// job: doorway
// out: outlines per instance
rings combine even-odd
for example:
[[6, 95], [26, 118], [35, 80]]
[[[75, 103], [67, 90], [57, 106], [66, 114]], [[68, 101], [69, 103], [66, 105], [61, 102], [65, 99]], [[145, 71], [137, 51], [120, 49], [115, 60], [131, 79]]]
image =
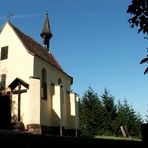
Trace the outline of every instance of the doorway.
[[11, 101], [10, 96], [4, 95], [6, 96], [0, 96], [0, 129], [9, 129], [11, 124]]

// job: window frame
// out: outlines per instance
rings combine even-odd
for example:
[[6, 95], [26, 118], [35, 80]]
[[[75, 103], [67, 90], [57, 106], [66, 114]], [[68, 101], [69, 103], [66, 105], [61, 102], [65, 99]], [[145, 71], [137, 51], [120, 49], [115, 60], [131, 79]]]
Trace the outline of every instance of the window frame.
[[8, 59], [8, 46], [3, 46], [5, 47], [1, 47], [1, 50], [0, 57], [1, 55], [0, 60], [2, 60]]

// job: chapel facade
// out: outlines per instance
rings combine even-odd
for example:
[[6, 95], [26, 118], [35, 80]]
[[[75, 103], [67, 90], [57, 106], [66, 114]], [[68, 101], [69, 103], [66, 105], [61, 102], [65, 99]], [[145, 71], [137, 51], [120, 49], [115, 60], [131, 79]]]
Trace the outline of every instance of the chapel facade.
[[12, 128], [12, 125], [18, 126], [23, 125], [23, 129], [24, 129], [32, 133], [41, 134], [71, 135], [76, 135], [79, 130], [79, 96], [75, 92], [71, 91], [71, 86], [73, 83], [73, 79], [70, 75], [66, 73], [58, 62], [55, 58], [50, 49], [50, 39], [52, 35], [49, 22], [48, 14], [46, 14], [45, 19], [42, 30], [40, 36], [42, 37], [43, 43], [42, 45], [13, 25], [10, 21], [6, 21], [2, 28], [0, 32], [0, 114], [1, 118], [0, 129]]

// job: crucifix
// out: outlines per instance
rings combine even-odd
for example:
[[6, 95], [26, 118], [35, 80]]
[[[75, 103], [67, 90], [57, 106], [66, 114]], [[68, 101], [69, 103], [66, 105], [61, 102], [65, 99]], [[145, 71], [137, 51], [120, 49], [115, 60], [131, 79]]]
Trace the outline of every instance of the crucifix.
[[[27, 90], [29, 88], [29, 85], [25, 82], [22, 80], [18, 78], [17, 78], [8, 86], [11, 88], [11, 92], [14, 94], [18, 94], [18, 121], [22, 120], [21, 119], [21, 93], [23, 93], [27, 92]], [[27, 88], [27, 89], [22, 89], [21, 90], [21, 85], [22, 85], [26, 88]], [[15, 89], [18, 85], [18, 89], [16, 91]]]
[[25, 89], [21, 90], [21, 85], [19, 81], [18, 84], [18, 90], [12, 91], [13, 94], [18, 94], [18, 121], [22, 120], [21, 119], [21, 93], [27, 92], [27, 89]]

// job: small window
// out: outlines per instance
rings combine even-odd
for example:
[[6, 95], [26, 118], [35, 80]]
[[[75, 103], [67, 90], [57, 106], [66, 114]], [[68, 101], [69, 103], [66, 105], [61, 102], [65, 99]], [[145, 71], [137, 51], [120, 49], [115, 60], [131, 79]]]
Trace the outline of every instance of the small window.
[[47, 100], [47, 74], [46, 69], [42, 69], [42, 86], [43, 94], [42, 99]]
[[7, 59], [8, 57], [8, 46], [4, 46], [6, 47], [2, 47], [1, 50], [1, 60]]
[[6, 88], [6, 74], [2, 74], [0, 77], [1, 77], [0, 80], [0, 89], [2, 90]]

